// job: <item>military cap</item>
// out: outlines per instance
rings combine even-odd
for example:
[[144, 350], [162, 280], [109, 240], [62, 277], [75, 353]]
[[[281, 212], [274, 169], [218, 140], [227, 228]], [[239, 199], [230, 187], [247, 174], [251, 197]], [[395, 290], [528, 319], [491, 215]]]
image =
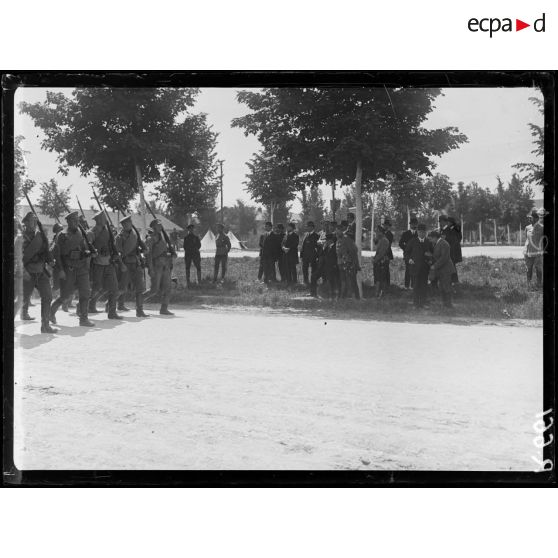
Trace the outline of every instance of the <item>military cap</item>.
[[419, 223], [417, 226], [417, 230], [426, 231], [426, 225], [423, 223]]
[[157, 224], [161, 224], [161, 223], [159, 219], [154, 219], [150, 222], [149, 227], [152, 228]]
[[100, 217], [104, 215], [104, 211], [99, 211], [93, 215], [93, 219], [96, 220], [100, 218]]
[[79, 218], [79, 215], [77, 211], [70, 211], [65, 217], [65, 218], [67, 221], [71, 218]]
[[35, 214], [31, 211], [30, 211], [23, 217], [22, 222], [27, 222], [32, 218], [36, 218]]
[[63, 230], [63, 226], [61, 224], [57, 223], [56, 222], [53, 226], [53, 231], [55, 234]]
[[148, 227], [147, 230], [147, 234], [153, 234], [154, 230], [150, 227]]
[[128, 216], [125, 216], [121, 219], [120, 219], [119, 223], [122, 224], [127, 221], [130, 220], [131, 222], [131, 215], [126, 215]]
[[417, 224], [418, 222], [418, 221], [417, 217], [413, 216], [412, 218], [411, 216], [409, 223], [412, 224]]

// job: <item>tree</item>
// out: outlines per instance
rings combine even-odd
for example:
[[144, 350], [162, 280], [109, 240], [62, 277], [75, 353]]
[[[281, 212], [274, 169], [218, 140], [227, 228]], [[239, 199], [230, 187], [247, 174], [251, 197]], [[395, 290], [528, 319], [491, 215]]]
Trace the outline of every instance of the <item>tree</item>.
[[234, 207], [224, 207], [224, 222], [227, 227], [235, 231], [238, 236], [245, 238], [251, 233], [256, 233], [256, 207], [246, 204], [238, 198]]
[[24, 193], [28, 193], [36, 186], [36, 182], [28, 177], [25, 158], [26, 151], [23, 150], [22, 144], [24, 140], [24, 136], [18, 135], [14, 141], [14, 202], [16, 207], [19, 204]]
[[406, 220], [408, 225], [410, 218], [411, 210], [418, 211], [421, 209], [425, 195], [425, 185], [420, 176], [413, 174], [400, 179], [395, 178], [391, 181], [390, 190], [393, 202], [399, 213], [403, 213], [407, 216]]
[[525, 222], [526, 215], [530, 212], [534, 205], [532, 188], [526, 183], [526, 179], [521, 179], [518, 175], [514, 173], [505, 190], [503, 184], [499, 182], [497, 193], [500, 203], [502, 224], [517, 228]]
[[66, 213], [66, 209], [70, 204], [70, 188], [61, 189], [55, 179], [50, 179], [50, 181], [41, 183], [40, 186], [41, 193], [37, 202], [37, 207], [41, 213], [54, 219], [58, 220], [60, 216]]
[[[429, 174], [434, 165], [431, 159], [459, 146], [467, 138], [452, 127], [430, 131], [421, 126], [433, 108], [432, 103], [441, 92], [439, 89], [385, 88], [363, 87], [325, 88], [270, 88], [260, 92], [244, 92], [237, 97], [254, 112], [233, 121], [233, 126], [243, 127], [246, 133], [255, 134], [264, 146], [272, 144], [278, 157], [291, 172], [289, 176], [307, 180], [328, 181], [332, 178], [338, 178], [344, 186], [355, 183], [356, 205], [356, 226], [359, 231], [362, 226], [362, 192], [371, 188], [375, 181], [391, 175], [402, 177], [410, 173]], [[361, 236], [357, 234], [357, 247], [361, 248]]]
[[311, 187], [308, 191], [304, 189], [301, 194], [299, 201], [301, 202], [302, 210], [302, 220], [304, 224], [308, 221], [312, 221], [317, 225], [324, 220], [325, 212], [325, 205], [322, 193], [319, 187]]
[[42, 143], [43, 148], [57, 153], [60, 171], [67, 175], [69, 165], [77, 167], [84, 176], [95, 174], [99, 180], [101, 199], [109, 205], [117, 199], [127, 204], [139, 192], [142, 206], [143, 182], [154, 182], [161, 179], [161, 169], [170, 169], [180, 172], [200, 169], [200, 159], [206, 160], [209, 156], [203, 149], [212, 149], [214, 136], [208, 129], [205, 114], [190, 114], [198, 89], [152, 88], [88, 88], [74, 90], [69, 98], [60, 93], [47, 92], [47, 100], [42, 103], [20, 103], [21, 112], [30, 115], [36, 126], [41, 128], [46, 136]]
[[245, 185], [253, 200], [264, 205], [269, 208], [270, 221], [274, 222], [275, 212], [277, 208], [286, 208], [287, 202], [293, 200], [296, 194], [296, 187], [293, 180], [289, 178], [285, 168], [278, 164], [271, 154], [264, 151], [254, 156], [247, 164], [249, 171]]
[[[519, 163], [512, 166], [521, 172], [525, 173], [524, 180], [530, 184], [544, 186], [544, 162], [536, 162], [534, 163]], [[531, 152], [539, 159], [544, 159], [544, 128], [534, 123], [528, 123], [535, 147]], [[539, 113], [544, 117], [544, 101], [535, 97], [528, 98], [537, 108]]]

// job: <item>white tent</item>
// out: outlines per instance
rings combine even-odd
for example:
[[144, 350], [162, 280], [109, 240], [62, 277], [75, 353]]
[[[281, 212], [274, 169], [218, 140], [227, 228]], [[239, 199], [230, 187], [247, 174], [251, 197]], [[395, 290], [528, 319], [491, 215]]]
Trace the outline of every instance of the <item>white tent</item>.
[[207, 232], [201, 241], [201, 251], [205, 251], [214, 252], [216, 249], [215, 237], [210, 228]]
[[[201, 251], [210, 252], [216, 252], [216, 247], [215, 236], [210, 228], [207, 232], [201, 241]], [[245, 249], [242, 244], [232, 231], [229, 231], [227, 234], [230, 240], [231, 244], [231, 249], [236, 250], [236, 249], [241, 250]]]

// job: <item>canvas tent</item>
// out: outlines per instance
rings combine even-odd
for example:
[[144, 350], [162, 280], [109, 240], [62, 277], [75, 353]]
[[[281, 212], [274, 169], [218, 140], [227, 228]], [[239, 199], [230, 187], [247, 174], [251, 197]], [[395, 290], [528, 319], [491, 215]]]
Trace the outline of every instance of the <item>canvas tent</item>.
[[[209, 229], [201, 240], [201, 252], [215, 252], [216, 248], [215, 238], [216, 238], [211, 229]], [[241, 250], [246, 249], [232, 231], [229, 231], [227, 234], [230, 240], [231, 244], [231, 249], [236, 250]]]

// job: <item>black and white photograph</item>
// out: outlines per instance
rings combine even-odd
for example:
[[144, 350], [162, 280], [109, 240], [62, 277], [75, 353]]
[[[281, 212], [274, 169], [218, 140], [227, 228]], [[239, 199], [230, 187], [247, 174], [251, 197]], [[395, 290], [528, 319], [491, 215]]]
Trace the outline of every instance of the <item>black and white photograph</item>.
[[499, 83], [485, 71], [472, 80], [400, 73], [357, 80], [302, 72], [287, 84], [278, 76], [251, 74], [208, 84], [186, 76], [181, 84], [159, 77], [150, 83], [108, 75], [96, 82], [42, 78], [32, 85], [25, 77], [3, 84], [13, 92], [13, 144], [3, 150], [13, 156], [13, 239], [9, 240], [13, 309], [13, 475], [28, 471], [262, 471], [530, 473], [551, 471], [553, 464], [545, 454], [554, 410], [545, 406], [545, 295], [552, 230], [547, 226], [552, 203], [548, 151], [552, 94], [543, 78], [516, 79], [512, 72]]

